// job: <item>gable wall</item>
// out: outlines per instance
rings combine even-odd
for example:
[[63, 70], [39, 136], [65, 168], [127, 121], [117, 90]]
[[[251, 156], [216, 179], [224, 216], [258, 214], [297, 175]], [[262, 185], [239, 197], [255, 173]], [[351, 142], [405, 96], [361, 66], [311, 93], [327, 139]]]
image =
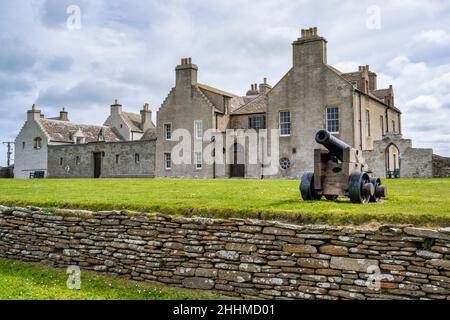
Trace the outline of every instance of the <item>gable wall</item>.
[[[26, 121], [15, 141], [15, 145], [14, 152], [15, 150], [14, 177], [17, 178], [29, 178], [30, 174], [35, 171], [45, 171], [47, 175], [47, 151], [48, 137], [36, 121]], [[42, 140], [41, 149], [34, 149], [34, 139], [39, 136]], [[23, 142], [25, 142], [25, 148], [23, 148]]]
[[[199, 142], [194, 139], [194, 121], [198, 120], [202, 120], [204, 131], [215, 127], [215, 119], [213, 105], [209, 104], [206, 98], [195, 86], [186, 85], [174, 88], [169, 95], [157, 114], [157, 143], [156, 176], [161, 177], [182, 178], [186, 177], [193, 178], [213, 178], [213, 165], [204, 163], [202, 169], [197, 170], [195, 164], [194, 153], [205, 148], [210, 142]], [[183, 129], [189, 131], [191, 138], [191, 149], [189, 162], [185, 163], [177, 164], [172, 161], [172, 169], [166, 171], [164, 161], [164, 154], [172, 152], [173, 147], [177, 145], [179, 141], [166, 141], [164, 134], [164, 123], [171, 123], [172, 127], [172, 133], [178, 129]], [[174, 160], [174, 155], [171, 159]]]

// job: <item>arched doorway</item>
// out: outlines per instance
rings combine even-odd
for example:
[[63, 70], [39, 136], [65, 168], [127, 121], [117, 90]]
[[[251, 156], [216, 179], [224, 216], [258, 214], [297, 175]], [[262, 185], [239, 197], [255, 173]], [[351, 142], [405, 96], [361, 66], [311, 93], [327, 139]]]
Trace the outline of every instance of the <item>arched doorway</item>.
[[400, 153], [399, 149], [395, 144], [391, 143], [392, 144], [388, 145], [385, 151], [385, 160], [386, 174], [387, 178], [400, 177]]
[[232, 155], [232, 162], [230, 165], [230, 178], [244, 178], [245, 176], [245, 151], [244, 147], [240, 144], [238, 143], [234, 143], [232, 147], [231, 153]]

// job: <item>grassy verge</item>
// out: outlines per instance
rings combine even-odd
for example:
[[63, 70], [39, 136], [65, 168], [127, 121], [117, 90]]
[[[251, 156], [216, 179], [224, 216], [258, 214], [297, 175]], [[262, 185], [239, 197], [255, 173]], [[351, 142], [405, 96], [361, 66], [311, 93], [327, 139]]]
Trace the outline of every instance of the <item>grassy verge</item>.
[[341, 224], [360, 224], [372, 222], [385, 223], [402, 223], [435, 226], [450, 226], [450, 179], [413, 179], [385, 180], [389, 193], [389, 199], [380, 204], [358, 205], [349, 203], [346, 199], [336, 202], [321, 201], [317, 202], [304, 202], [299, 199], [298, 181], [274, 180], [169, 180], [152, 179], [146, 180], [133, 179], [121, 180], [89, 180], [85, 179], [57, 180], [0, 180], [0, 204], [13, 205], [34, 205], [46, 208], [72, 208], [92, 210], [126, 210], [215, 217], [230, 217], [276, 219], [293, 222]]
[[68, 276], [64, 270], [54, 269], [33, 263], [27, 263], [0, 258], [0, 300], [193, 300], [220, 299], [219, 296], [210, 295], [204, 292], [174, 288], [170, 288], [166, 286], [133, 281], [115, 277], [99, 275], [92, 272], [82, 271], [81, 276], [81, 290], [71, 290], [67, 288], [66, 283]]

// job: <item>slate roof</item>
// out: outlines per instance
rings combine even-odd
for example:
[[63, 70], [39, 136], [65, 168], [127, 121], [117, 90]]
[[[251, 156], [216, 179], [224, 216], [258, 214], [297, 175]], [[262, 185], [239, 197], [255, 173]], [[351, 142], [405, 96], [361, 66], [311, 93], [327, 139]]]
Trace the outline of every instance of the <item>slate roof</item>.
[[389, 93], [390, 89], [382, 89], [378, 90], [374, 90], [372, 93], [377, 97], [381, 99], [384, 99]]
[[267, 97], [264, 95], [260, 95], [255, 98], [251, 100], [247, 103], [241, 107], [233, 111], [232, 114], [233, 115], [253, 114], [260, 113], [266, 113], [267, 111]]
[[246, 104], [246, 100], [245, 102], [244, 97], [236, 96], [232, 98], [230, 103], [231, 105], [231, 112], [233, 112], [238, 109], [242, 107], [242, 106]]
[[144, 134], [140, 140], [157, 140], [157, 129], [155, 128], [149, 128]]
[[118, 135], [117, 136], [110, 127], [94, 125], [90, 125], [78, 124], [70, 122], [57, 120], [47, 119], [40, 119], [39, 122], [44, 131], [47, 133], [50, 138], [51, 142], [69, 143], [73, 143], [75, 133], [81, 131], [85, 139], [85, 142], [97, 142], [100, 131], [102, 130], [104, 141], [108, 142], [121, 141]]
[[141, 115], [136, 113], [124, 112], [121, 113], [121, 114], [124, 119], [124, 120], [129, 126], [132, 131], [137, 132], [143, 132], [142, 127], [141, 119]]
[[205, 91], [209, 91], [213, 93], [229, 97], [234, 97], [237, 95], [232, 94], [216, 88], [209, 86], [205, 84], [198, 83], [197, 86], [198, 86], [200, 90]]

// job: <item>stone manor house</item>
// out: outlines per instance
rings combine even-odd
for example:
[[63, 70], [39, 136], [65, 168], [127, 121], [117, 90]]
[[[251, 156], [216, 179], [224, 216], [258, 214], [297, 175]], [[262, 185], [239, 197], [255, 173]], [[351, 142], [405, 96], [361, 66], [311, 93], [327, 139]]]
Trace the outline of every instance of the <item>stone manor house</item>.
[[[198, 66], [193, 63], [191, 58], [184, 58], [175, 70], [175, 85], [170, 91], [158, 112], [156, 126], [152, 121], [152, 113], [148, 104], [144, 105], [139, 114], [124, 111], [122, 105], [116, 101], [110, 108], [110, 113], [102, 126], [71, 123], [67, 112], [63, 109], [57, 118], [46, 118], [35, 105], [27, 114], [27, 119], [15, 141], [15, 158], [14, 177], [19, 178], [28, 178], [38, 171], [51, 178], [120, 178], [124, 177], [211, 178], [298, 178], [306, 171], [313, 170], [313, 149], [319, 147], [314, 140], [315, 133], [324, 127], [342, 140], [363, 152], [370, 169], [378, 176], [385, 177], [388, 172], [397, 172], [402, 177], [420, 177], [449, 176], [449, 159], [433, 155], [433, 149], [413, 149], [411, 140], [402, 138], [401, 112], [395, 103], [393, 87], [377, 88], [377, 74], [367, 66], [361, 66], [356, 72], [343, 73], [327, 64], [327, 40], [319, 35], [316, 28], [302, 30], [300, 38], [293, 42], [293, 56], [292, 67], [278, 83], [272, 87], [265, 78], [262, 84], [253, 84], [245, 96], [230, 93], [198, 82]], [[279, 170], [274, 174], [266, 175], [264, 169], [266, 163], [263, 158], [265, 153], [259, 150], [256, 162], [250, 164], [250, 141], [246, 140], [212, 150], [213, 159], [222, 153], [230, 155], [231, 160], [225, 164], [214, 161], [205, 163], [203, 151], [214, 139], [204, 139], [204, 132], [215, 128], [217, 136], [224, 135], [227, 129], [279, 130], [278, 164]], [[174, 134], [177, 129], [186, 129], [192, 137], [189, 163], [175, 163], [173, 149], [179, 143]], [[272, 138], [267, 134], [269, 146]]]

